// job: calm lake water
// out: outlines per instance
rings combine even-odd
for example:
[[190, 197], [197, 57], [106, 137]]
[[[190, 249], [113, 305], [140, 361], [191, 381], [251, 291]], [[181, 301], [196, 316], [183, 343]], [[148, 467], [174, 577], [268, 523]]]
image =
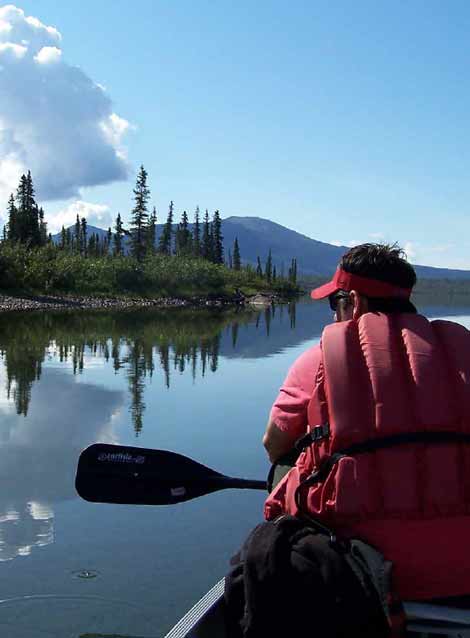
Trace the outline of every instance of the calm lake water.
[[[176, 450], [228, 475], [264, 479], [269, 469], [261, 442], [269, 409], [290, 364], [307, 347], [318, 341], [323, 326], [332, 319], [327, 304], [305, 302], [256, 312], [163, 311], [8, 314], [0, 316], [0, 635], [17, 638], [108, 636], [159, 637], [227, 570], [228, 561], [250, 529], [262, 518], [263, 492], [229, 490], [171, 507], [126, 506], [91, 504], [77, 498], [74, 488], [75, 469], [80, 450], [95, 441]], [[449, 317], [470, 327], [470, 308], [428, 307], [422, 313], [434, 317]]]

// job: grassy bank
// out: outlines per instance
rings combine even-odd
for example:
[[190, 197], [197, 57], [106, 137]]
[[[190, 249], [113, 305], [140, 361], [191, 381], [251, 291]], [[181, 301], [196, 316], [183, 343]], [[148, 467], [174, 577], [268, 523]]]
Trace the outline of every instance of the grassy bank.
[[69, 294], [126, 296], [137, 295], [144, 297], [174, 297], [189, 298], [201, 296], [208, 297], [214, 296], [229, 297], [235, 295], [238, 289], [246, 296], [261, 291], [274, 292], [286, 298], [296, 295], [297, 287], [284, 279], [268, 282], [265, 278], [257, 276], [253, 268], [232, 269], [192, 257], [177, 257], [162, 255], [153, 255], [140, 262], [131, 257], [118, 256], [86, 257], [61, 250], [55, 246], [49, 245], [39, 248], [29, 249], [19, 244], [13, 245], [5, 244], [0, 247], [0, 289], [4, 291], [20, 291], [35, 294]]

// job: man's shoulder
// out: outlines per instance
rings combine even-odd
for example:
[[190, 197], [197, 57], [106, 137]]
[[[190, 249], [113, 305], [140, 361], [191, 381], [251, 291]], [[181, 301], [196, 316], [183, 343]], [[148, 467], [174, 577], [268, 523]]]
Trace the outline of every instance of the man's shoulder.
[[303, 378], [306, 376], [311, 377], [313, 371], [314, 375], [320, 366], [322, 356], [320, 343], [317, 343], [309, 348], [299, 355], [292, 365], [290, 371], [298, 377]]

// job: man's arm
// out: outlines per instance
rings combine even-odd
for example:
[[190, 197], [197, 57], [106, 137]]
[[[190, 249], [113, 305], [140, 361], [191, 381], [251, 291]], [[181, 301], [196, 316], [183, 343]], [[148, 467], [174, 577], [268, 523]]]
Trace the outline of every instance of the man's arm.
[[263, 439], [263, 444], [267, 452], [270, 462], [274, 463], [281, 457], [292, 449], [294, 442], [290, 433], [280, 430], [273, 420], [269, 419]]
[[290, 369], [271, 410], [267, 426], [263, 438], [263, 443], [272, 464], [292, 450], [295, 441], [306, 433], [307, 425], [307, 408], [316, 384], [316, 380], [321, 360], [321, 353], [320, 348], [317, 344], [298, 357]]

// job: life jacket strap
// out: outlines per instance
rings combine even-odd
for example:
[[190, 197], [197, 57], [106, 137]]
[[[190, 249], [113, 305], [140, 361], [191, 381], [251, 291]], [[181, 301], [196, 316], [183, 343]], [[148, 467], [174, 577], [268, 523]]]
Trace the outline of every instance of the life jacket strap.
[[[435, 431], [433, 432], [412, 432], [393, 435], [354, 444], [325, 457], [319, 466], [309, 476], [299, 483], [295, 492], [295, 501], [300, 513], [310, 521], [316, 523], [318, 527], [322, 527], [324, 533], [329, 533], [332, 544], [337, 540], [334, 532], [315, 519], [308, 516], [302, 507], [301, 498], [301, 489], [314, 485], [325, 480], [333, 468], [341, 458], [372, 452], [400, 445], [421, 443], [438, 445], [456, 443], [470, 444], [470, 434], [456, 431]], [[324, 426], [317, 426], [309, 433], [297, 441], [300, 445], [305, 441], [314, 442], [326, 437], [320, 433], [327, 427], [329, 433], [329, 424]], [[310, 443], [306, 443], [302, 449], [306, 448]], [[318, 434], [314, 435], [316, 430]]]
[[327, 423], [315, 426], [311, 428], [309, 432], [297, 440], [294, 445], [295, 449], [299, 452], [301, 452], [306, 448], [312, 444], [321, 440], [329, 437], [330, 433], [330, 426], [328, 422]]

